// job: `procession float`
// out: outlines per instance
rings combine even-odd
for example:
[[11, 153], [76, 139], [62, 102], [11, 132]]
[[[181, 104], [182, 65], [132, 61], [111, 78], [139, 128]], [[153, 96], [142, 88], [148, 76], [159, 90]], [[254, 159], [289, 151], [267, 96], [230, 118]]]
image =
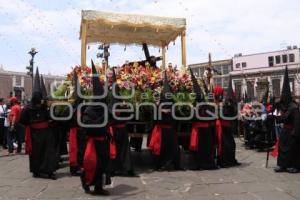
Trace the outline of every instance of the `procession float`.
[[[97, 44], [103, 44], [106, 49], [108, 44], [127, 45], [138, 45], [142, 46], [145, 56], [145, 60], [127, 62], [118, 66], [108, 66], [108, 55], [104, 55], [106, 62], [100, 66], [96, 66], [98, 71], [100, 80], [107, 83], [110, 91], [112, 87], [112, 69], [115, 70], [118, 85], [120, 89], [121, 96], [128, 97], [123, 100], [133, 104], [138, 109], [134, 113], [140, 117], [127, 122], [131, 137], [143, 137], [143, 134], [151, 132], [153, 119], [150, 106], [137, 106], [144, 103], [155, 103], [155, 97], [159, 96], [162, 87], [163, 71], [167, 72], [168, 78], [172, 89], [174, 102], [179, 102], [183, 105], [175, 107], [177, 116], [187, 116], [194, 100], [191, 96], [192, 88], [192, 84], [190, 74], [187, 69], [186, 58], [186, 19], [182, 18], [175, 18], [140, 15], [122, 14], [88, 10], [83, 10], [80, 29], [81, 49], [81, 65], [73, 67], [67, 75], [65, 81], [57, 87], [54, 93], [54, 97], [61, 97], [62, 100], [72, 102], [74, 90], [73, 76], [76, 72], [80, 85], [80, 92], [86, 96], [91, 95], [92, 88], [91, 79], [91, 67], [87, 65], [87, 61], [86, 57], [88, 45]], [[170, 43], [175, 41], [177, 37], [181, 37], [181, 65], [180, 70], [171, 66], [166, 66], [166, 51]], [[209, 70], [206, 76], [207, 81], [203, 80], [202, 85], [203, 93], [208, 93], [212, 86], [212, 77]], [[179, 133], [189, 133], [188, 121], [181, 121], [177, 124]], [[161, 55], [156, 57], [149, 54], [148, 45], [161, 48]], [[161, 61], [161, 66], [157, 67], [157, 61]], [[135, 92], [131, 96], [133, 87]]]

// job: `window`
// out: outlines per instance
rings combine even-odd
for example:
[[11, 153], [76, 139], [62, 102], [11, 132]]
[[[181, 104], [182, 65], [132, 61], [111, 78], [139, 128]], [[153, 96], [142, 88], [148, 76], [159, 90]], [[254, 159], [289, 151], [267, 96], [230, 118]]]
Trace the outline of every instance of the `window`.
[[198, 77], [199, 75], [199, 68], [197, 67], [198, 68], [193, 68], [192, 70], [195, 76]]
[[294, 78], [289, 78], [289, 79], [290, 86], [291, 90], [293, 96], [294, 94], [295, 89]]
[[247, 65], [247, 63], [245, 62], [244, 63], [243, 61], [242, 66], [244, 69]]
[[241, 91], [242, 86], [242, 82], [240, 81], [236, 81], [238, 82], [234, 82], [236, 95], [239, 100], [242, 96]]
[[269, 66], [274, 66], [274, 58], [275, 57], [272, 56], [268, 57]]
[[222, 71], [223, 69], [222, 74], [228, 74], [229, 72], [229, 66], [228, 65], [224, 65]]
[[229, 78], [223, 78], [223, 88], [228, 88], [228, 86], [229, 82], [228, 84]]
[[252, 99], [250, 100], [254, 99], [254, 81], [247, 81], [247, 92], [248, 98]]
[[236, 63], [236, 68], [240, 68], [240, 63]]
[[215, 78], [214, 81], [214, 85], [222, 86], [222, 78]]
[[213, 73], [218, 73], [216, 74], [222, 73], [221, 68], [221, 66], [219, 65], [217, 65], [213, 67], [216, 71]]
[[282, 59], [283, 63], [287, 63], [287, 55], [282, 55]]
[[295, 62], [295, 55], [293, 54], [289, 54], [289, 62]]
[[280, 97], [281, 93], [280, 95], [280, 79], [276, 78], [277, 79], [272, 79], [272, 86], [273, 96], [276, 97]]
[[204, 75], [204, 71], [205, 71], [204, 67], [200, 67], [200, 72], [199, 76], [202, 77]]
[[276, 63], [276, 64], [280, 64], [281, 62], [281, 56], [279, 55], [275, 57]]
[[15, 81], [16, 79], [15, 85], [17, 86], [21, 86], [21, 76], [16, 76], [16, 77]]

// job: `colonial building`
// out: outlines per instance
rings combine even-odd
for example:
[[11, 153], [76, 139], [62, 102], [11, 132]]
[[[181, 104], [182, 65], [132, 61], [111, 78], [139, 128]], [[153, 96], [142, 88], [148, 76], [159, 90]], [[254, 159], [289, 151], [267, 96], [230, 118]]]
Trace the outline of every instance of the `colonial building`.
[[[228, 82], [229, 74], [232, 70], [232, 59], [228, 59], [224, 60], [211, 61], [211, 66], [214, 70], [213, 74], [214, 80], [214, 85], [218, 85], [224, 87], [222, 88], [227, 88], [228, 86]], [[196, 77], [200, 78], [204, 76], [205, 69], [209, 66], [209, 62], [205, 62], [203, 63], [192, 64], [188, 66], [193, 70], [193, 71]]]
[[279, 97], [281, 93], [282, 83], [283, 85], [283, 76], [285, 67], [287, 66], [289, 70], [290, 82], [292, 92], [296, 96], [300, 96], [300, 49], [295, 46], [293, 47], [290, 46], [285, 49], [277, 51], [261, 53], [246, 55], [238, 54], [233, 57], [233, 70], [231, 73], [233, 79], [233, 83], [238, 96], [242, 96], [246, 93], [248, 97], [253, 100], [260, 100], [263, 94], [267, 87], [269, 87], [269, 90], [272, 96]]
[[[0, 98], [7, 98], [11, 96], [15, 96], [20, 100], [27, 100], [31, 97], [32, 89], [32, 78], [26, 74], [26, 72], [7, 71], [3, 69], [3, 66], [0, 66]], [[55, 81], [60, 81], [64, 79], [65, 78], [61, 76], [45, 75], [43, 73], [45, 84], [47, 91], [50, 91], [50, 85]]]

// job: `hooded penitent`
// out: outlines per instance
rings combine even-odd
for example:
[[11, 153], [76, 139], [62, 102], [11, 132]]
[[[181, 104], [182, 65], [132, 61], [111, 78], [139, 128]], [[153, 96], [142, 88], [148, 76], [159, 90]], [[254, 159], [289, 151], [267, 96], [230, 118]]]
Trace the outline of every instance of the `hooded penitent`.
[[203, 101], [203, 97], [201, 88], [196, 78], [193, 73], [192, 69], [190, 68], [188, 69], [190, 69], [192, 84], [193, 82], [193, 92], [195, 93], [196, 97], [195, 101], [196, 99], [196, 103], [197, 102], [199, 103]]
[[292, 95], [291, 93], [289, 81], [288, 69], [286, 66], [285, 71], [282, 90], [280, 101], [280, 102], [282, 106], [286, 107], [291, 103], [293, 99], [292, 100]]

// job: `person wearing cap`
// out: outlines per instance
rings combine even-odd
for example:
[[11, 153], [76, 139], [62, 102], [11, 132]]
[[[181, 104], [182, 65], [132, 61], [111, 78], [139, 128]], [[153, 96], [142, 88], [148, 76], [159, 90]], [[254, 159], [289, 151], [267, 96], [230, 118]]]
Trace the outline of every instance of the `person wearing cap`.
[[26, 130], [25, 137], [25, 153], [29, 155], [29, 169], [35, 178], [45, 176], [51, 179], [56, 179], [54, 172], [56, 171], [57, 159], [54, 135], [50, 127], [50, 119], [49, 112], [46, 105], [43, 102], [43, 96], [41, 91], [40, 80], [39, 72], [37, 67], [34, 80], [33, 93], [32, 92], [31, 102], [27, 105], [26, 105], [22, 111], [20, 122], [24, 125]]
[[180, 165], [180, 151], [178, 143], [178, 138], [177, 134], [175, 130], [175, 126], [171, 111], [173, 103], [174, 103], [172, 95], [173, 95], [167, 77], [167, 73], [165, 70], [164, 74], [163, 85], [163, 89], [160, 95], [160, 98], [158, 106], [158, 117], [155, 123], [150, 139], [149, 148], [154, 156], [155, 166], [155, 170], [162, 171], [174, 169], [177, 170], [183, 170]]
[[288, 69], [286, 66], [285, 71], [284, 78], [279, 106], [280, 111], [282, 112], [282, 116], [277, 116], [276, 119], [277, 123], [283, 123], [283, 127], [282, 132], [279, 138], [277, 148], [278, 146], [278, 152], [273, 152], [272, 155], [278, 154], [277, 161], [277, 167], [273, 170], [276, 172], [281, 172], [298, 173], [300, 169], [300, 114], [299, 105], [293, 100], [290, 88], [289, 77], [288, 73]]
[[20, 153], [22, 149], [22, 141], [21, 134], [19, 131], [19, 123], [21, 111], [21, 108], [16, 97], [12, 97], [10, 98], [11, 110], [8, 116], [9, 128], [8, 137], [7, 135], [8, 141], [8, 150], [10, 154], [12, 154], [14, 149], [13, 145], [14, 137], [17, 141], [17, 145], [18, 145], [17, 149], [17, 153]]
[[94, 185], [94, 191], [93, 191], [95, 195], [101, 195], [105, 196], [109, 195], [109, 191], [106, 190], [102, 187], [106, 184], [109, 184], [110, 180], [108, 167], [110, 160], [114, 157], [110, 153], [110, 146], [109, 139], [110, 137], [107, 130], [107, 126], [106, 119], [108, 118], [108, 114], [105, 110], [106, 102], [106, 97], [101, 98], [99, 97], [105, 93], [103, 86], [100, 82], [98, 73], [92, 60], [92, 71], [93, 75], [92, 79], [93, 91], [93, 103], [100, 104], [102, 105], [88, 105], [83, 112], [82, 121], [86, 127], [84, 127], [87, 139], [86, 147], [84, 153], [81, 176], [81, 181], [82, 187], [86, 193], [90, 193], [90, 187]]

